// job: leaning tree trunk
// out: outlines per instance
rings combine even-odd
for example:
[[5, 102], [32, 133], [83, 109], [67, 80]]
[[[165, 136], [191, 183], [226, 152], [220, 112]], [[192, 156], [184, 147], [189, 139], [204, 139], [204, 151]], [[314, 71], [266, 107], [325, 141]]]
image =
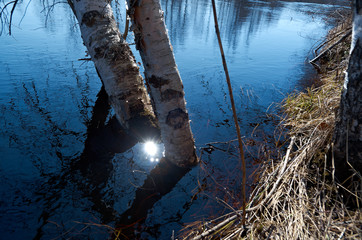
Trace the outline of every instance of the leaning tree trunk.
[[79, 23], [81, 33], [84, 43], [102, 81], [117, 118], [123, 127], [128, 128], [132, 127], [132, 123], [138, 124], [144, 122], [149, 122], [154, 116], [151, 104], [144, 84], [134, 57], [128, 45], [122, 37], [117, 26], [109, 1], [105, 0], [68, 0], [68, 1]]
[[339, 165], [344, 167], [339, 170], [343, 171], [346, 170], [347, 165], [347, 161], [357, 170], [362, 173], [362, 0], [354, 0], [354, 10], [352, 37], [352, 41], [348, 68], [342, 93], [339, 113], [335, 130], [334, 142], [335, 148], [335, 157]]
[[128, 0], [129, 11], [128, 12], [132, 20], [135, 37], [136, 47], [139, 51], [144, 65], [146, 82], [149, 90], [154, 108], [157, 116], [162, 138], [165, 148], [165, 158], [179, 166], [190, 166], [197, 163], [197, 159], [195, 151], [194, 140], [191, 132], [188, 114], [187, 112], [182, 81], [176, 65], [171, 45], [168, 36], [159, 0]]

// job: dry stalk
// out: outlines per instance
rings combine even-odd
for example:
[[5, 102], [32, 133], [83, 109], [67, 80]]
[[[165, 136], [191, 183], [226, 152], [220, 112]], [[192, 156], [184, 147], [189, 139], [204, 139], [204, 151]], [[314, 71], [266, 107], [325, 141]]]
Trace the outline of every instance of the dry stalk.
[[233, 92], [231, 85], [229, 74], [222, 44], [218, 23], [215, 0], [212, 0], [212, 5], [215, 27], [216, 33], [219, 45], [223, 65], [227, 83], [229, 92], [229, 96], [232, 108], [233, 115], [237, 136], [239, 146], [240, 158], [241, 158], [243, 175], [242, 178], [242, 197], [243, 195], [242, 203], [243, 209], [242, 218], [242, 222], [243, 226], [245, 226], [245, 222], [246, 214], [245, 216], [246, 196], [246, 166], [244, 154], [243, 146], [241, 138], [240, 129], [236, 112], [236, 109], [234, 101]]

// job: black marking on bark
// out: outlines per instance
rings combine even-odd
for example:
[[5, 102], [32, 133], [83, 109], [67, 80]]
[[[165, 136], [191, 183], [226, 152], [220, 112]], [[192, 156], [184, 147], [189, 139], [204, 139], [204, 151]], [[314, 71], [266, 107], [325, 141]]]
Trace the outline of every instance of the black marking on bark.
[[90, 35], [88, 43], [88, 47], [92, 47], [91, 46], [93, 42], [93, 37], [91, 36]]
[[171, 89], [168, 89], [162, 92], [161, 93], [161, 101], [169, 101], [173, 99], [180, 98], [181, 98], [185, 95], [183, 94], [185, 93]]
[[122, 101], [125, 100], [129, 99], [130, 97], [136, 95], [140, 95], [142, 93], [142, 89], [138, 88], [139, 89], [133, 89], [129, 91], [124, 92], [123, 94], [118, 97], [120, 101], [121, 99]]
[[117, 42], [119, 43], [109, 44], [108, 44], [94, 48], [95, 55], [94, 58], [96, 59], [100, 58], [104, 58], [111, 62], [120, 61], [122, 61], [128, 58], [134, 59], [133, 55], [129, 48], [125, 46], [125, 44]]
[[145, 51], [146, 47], [145, 41], [144, 41], [142, 33], [142, 26], [138, 24], [137, 25], [133, 24], [134, 28], [133, 30], [135, 42], [136, 50], [143, 51]]
[[95, 54], [94, 57], [96, 59], [104, 57], [105, 51], [104, 47], [102, 46], [100, 47], [98, 47], [94, 49]]
[[169, 80], [161, 78], [162, 77], [157, 77], [153, 75], [151, 77], [147, 78], [149, 84], [153, 86], [151, 87], [158, 88], [159, 88], [169, 83]]
[[116, 61], [124, 59], [126, 54], [124, 50], [125, 50], [121, 43], [115, 43], [117, 44], [112, 44], [107, 50], [105, 57], [107, 59], [111, 61]]
[[[112, 70], [116, 76], [117, 79], [119, 79], [119, 81], [124, 81], [122, 80], [130, 76], [133, 80], [133, 86], [129, 87], [129, 89], [134, 89], [139, 88], [137, 89], [143, 92], [147, 91], [143, 88], [143, 81], [142, 77], [139, 72], [139, 68], [135, 65], [133, 65], [129, 63], [128, 62], [126, 66], [125, 64], [122, 68], [124, 70], [119, 70], [119, 68], [118, 67], [112, 68]], [[136, 89], [132, 92], [135, 93]]]
[[[135, 65], [131, 66], [129, 66], [126, 71], [127, 74], [132, 75], [140, 75], [139, 72], [139, 68]], [[141, 77], [138, 79], [141, 79], [140, 82], [143, 82]], [[142, 86], [143, 86], [143, 84], [139, 84]]]
[[85, 13], [82, 18], [81, 24], [85, 24], [86, 26], [91, 27], [95, 24], [97, 20], [100, 20], [104, 18], [98, 11], [94, 10], [93, 10]]
[[188, 114], [181, 109], [180, 108], [170, 111], [166, 119], [166, 124], [174, 128], [174, 129], [178, 129], [182, 128], [185, 125], [188, 120]]
[[144, 104], [142, 100], [140, 99], [136, 100], [138, 101], [132, 103], [131, 105], [130, 103], [129, 109], [130, 115], [133, 116], [138, 115], [140, 113], [144, 112]]

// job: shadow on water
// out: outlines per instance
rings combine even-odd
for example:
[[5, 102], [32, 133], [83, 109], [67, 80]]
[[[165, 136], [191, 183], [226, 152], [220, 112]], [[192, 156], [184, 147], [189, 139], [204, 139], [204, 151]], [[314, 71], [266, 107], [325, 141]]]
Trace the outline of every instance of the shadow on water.
[[93, 109], [91, 121], [87, 125], [87, 136], [84, 149], [80, 157], [72, 161], [69, 171], [76, 186], [79, 186], [83, 193], [85, 198], [89, 199], [93, 203], [92, 210], [102, 214], [101, 223], [108, 223], [114, 220], [114, 211], [110, 205], [112, 203], [104, 203], [102, 192], [113, 172], [113, 168], [112, 159], [116, 153], [122, 153], [133, 147], [137, 143], [137, 139], [124, 131], [115, 117], [113, 117], [106, 123], [107, 118], [109, 115], [110, 107], [108, 101], [108, 97], [103, 86], [98, 95]]

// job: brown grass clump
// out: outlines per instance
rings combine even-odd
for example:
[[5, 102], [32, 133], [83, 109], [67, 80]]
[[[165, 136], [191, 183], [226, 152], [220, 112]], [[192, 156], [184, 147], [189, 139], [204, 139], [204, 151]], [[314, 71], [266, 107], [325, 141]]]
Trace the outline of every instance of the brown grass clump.
[[[319, 70], [322, 71], [322, 86], [315, 88], [313, 87], [304, 92], [289, 96], [283, 103], [286, 116], [282, 122], [284, 127], [287, 127], [291, 139], [284, 158], [280, 160], [271, 160], [262, 167], [258, 185], [252, 193], [246, 210], [247, 216], [247, 231], [241, 224], [241, 210], [235, 211], [218, 219], [205, 223], [199, 223], [190, 233], [183, 238], [192, 239], [347, 239], [362, 239], [362, 217], [360, 208], [361, 200], [361, 178], [357, 183], [355, 190], [348, 190], [354, 201], [357, 205], [352, 209], [347, 206], [342, 192], [343, 186], [336, 181], [333, 158], [328, 155], [331, 146], [335, 122], [335, 114], [339, 106], [341, 89], [347, 64], [350, 41], [350, 35], [327, 52], [318, 61]], [[334, 43], [333, 38], [338, 41], [339, 37], [345, 35], [351, 25], [345, 24], [334, 29], [329, 35], [328, 44], [323, 48], [326, 49]]]

